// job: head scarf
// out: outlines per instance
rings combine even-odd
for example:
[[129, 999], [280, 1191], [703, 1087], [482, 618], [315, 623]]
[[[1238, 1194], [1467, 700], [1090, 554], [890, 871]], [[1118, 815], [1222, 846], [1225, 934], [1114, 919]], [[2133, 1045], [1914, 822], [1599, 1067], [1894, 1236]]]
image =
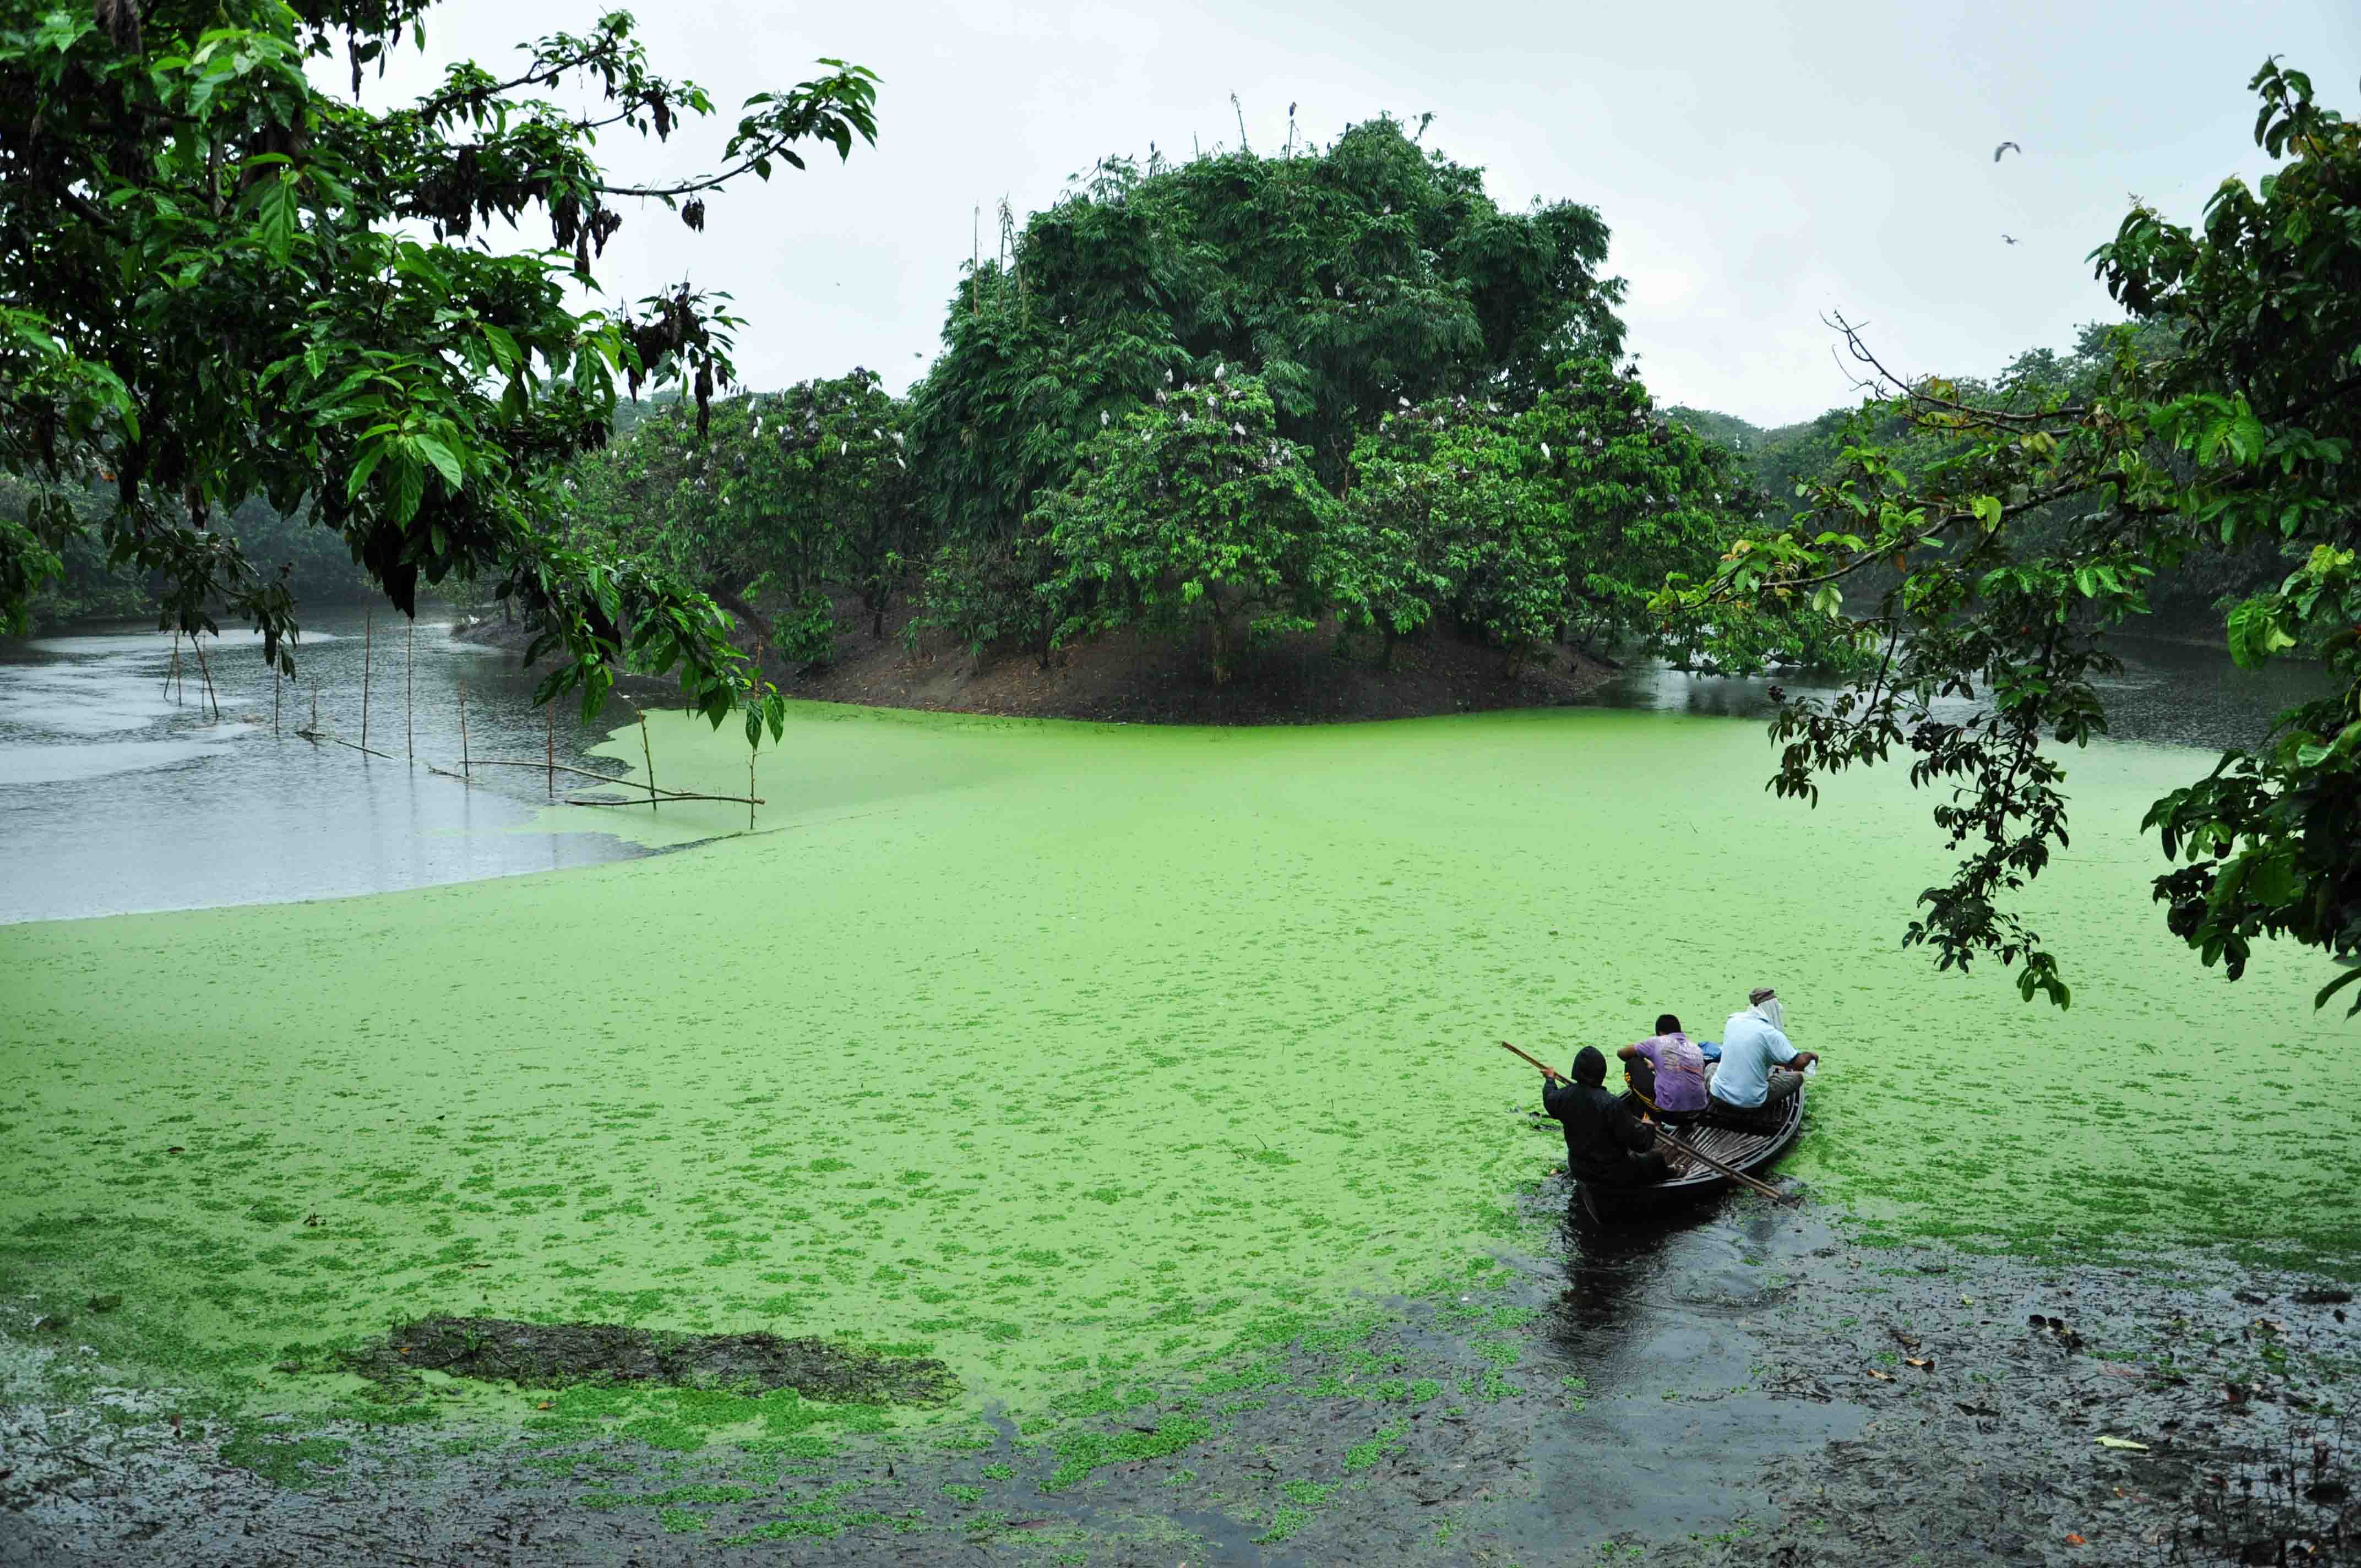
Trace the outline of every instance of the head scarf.
[[1751, 1012], [1780, 1032], [1784, 1033], [1784, 1008], [1772, 988], [1763, 987], [1750, 992]]

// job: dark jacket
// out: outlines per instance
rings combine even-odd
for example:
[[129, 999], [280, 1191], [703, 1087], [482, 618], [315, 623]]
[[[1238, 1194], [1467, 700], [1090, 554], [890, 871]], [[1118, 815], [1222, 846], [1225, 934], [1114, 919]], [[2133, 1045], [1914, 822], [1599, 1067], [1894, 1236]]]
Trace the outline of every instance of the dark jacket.
[[1631, 1157], [1648, 1152], [1654, 1146], [1654, 1131], [1642, 1124], [1619, 1096], [1599, 1086], [1583, 1086], [1553, 1080], [1544, 1081], [1543, 1109], [1564, 1125], [1570, 1174], [1576, 1179], [1601, 1179], [1623, 1166]]

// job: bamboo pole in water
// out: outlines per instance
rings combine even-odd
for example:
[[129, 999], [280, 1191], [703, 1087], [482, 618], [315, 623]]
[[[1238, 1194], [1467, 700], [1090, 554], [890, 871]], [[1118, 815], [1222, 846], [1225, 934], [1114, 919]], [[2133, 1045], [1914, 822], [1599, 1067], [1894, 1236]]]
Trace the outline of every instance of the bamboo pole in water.
[[759, 744], [750, 746], [748, 802], [749, 806], [749, 831], [752, 830], [755, 821], [754, 790], [755, 786], [755, 766]]
[[173, 679], [179, 669], [179, 650], [180, 631], [175, 628], [171, 656], [162, 685], [162, 696], [170, 696]]
[[550, 799], [555, 800], [555, 742], [554, 739], [555, 696], [547, 706], [546, 722], [547, 728], [547, 793]]
[[204, 657], [200, 638], [192, 633], [192, 643], [200, 664], [204, 697], [211, 702], [214, 718], [216, 723], [219, 719], [218, 703], [210, 677], [209, 666]]
[[274, 663], [273, 667], [274, 709], [273, 726], [275, 739], [280, 735], [280, 707], [283, 686], [283, 679], [280, 672]]
[[406, 760], [414, 765], [414, 735], [412, 697], [414, 680], [414, 641], [415, 621], [413, 613], [409, 625], [406, 642], [405, 663], [405, 732]]
[[458, 699], [459, 716], [463, 744], [463, 777], [467, 783], [472, 784], [471, 763], [469, 760], [464, 683], [458, 687]]
[[657, 810], [656, 783], [653, 769], [644, 709], [640, 716], [640, 727], [642, 734], [643, 754], [648, 774], [648, 786], [652, 814]]
[[315, 674], [313, 684], [311, 729], [315, 734], [319, 729], [318, 693], [318, 681]]
[[365, 646], [361, 750], [371, 754], [368, 746], [369, 707], [373, 650], [373, 609], [365, 617]]
[[[620, 788], [628, 787], [628, 779], [566, 764], [536, 763], [524, 760], [473, 758], [470, 765], [489, 767], [548, 768], [554, 766], [554, 770], [614, 785]], [[658, 790], [660, 799], [699, 798], [686, 792], [675, 791], [667, 788]], [[636, 805], [641, 803], [634, 799], [621, 803]], [[716, 797], [736, 800], [741, 797]]]

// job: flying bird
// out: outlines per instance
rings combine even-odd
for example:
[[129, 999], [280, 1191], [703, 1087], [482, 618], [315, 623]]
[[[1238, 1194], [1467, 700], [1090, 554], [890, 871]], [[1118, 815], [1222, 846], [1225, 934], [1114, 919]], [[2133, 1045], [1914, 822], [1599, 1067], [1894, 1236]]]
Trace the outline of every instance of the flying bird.
[[2006, 243], [2012, 246], [2021, 243], [2014, 236], [2004, 233], [2002, 236]]
[[2013, 141], [2004, 141], [1996, 147], [1992, 159], [1995, 163], [1999, 162], [2004, 152], [2015, 149], [2022, 157], [2022, 148]]

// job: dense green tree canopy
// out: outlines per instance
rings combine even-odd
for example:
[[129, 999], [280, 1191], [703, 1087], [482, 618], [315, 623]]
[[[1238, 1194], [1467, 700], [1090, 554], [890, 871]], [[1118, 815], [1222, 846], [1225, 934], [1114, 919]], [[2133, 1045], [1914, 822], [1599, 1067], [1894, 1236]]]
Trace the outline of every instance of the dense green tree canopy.
[[1337, 571], [1333, 524], [1335, 503], [1317, 482], [1302, 448], [1277, 434], [1276, 411], [1267, 388], [1252, 378], [1184, 388], [1107, 429], [1083, 446], [1072, 484], [1042, 497], [1032, 527], [1058, 564], [1058, 575], [1041, 588], [1060, 609], [1060, 637], [1083, 636], [1135, 623], [1163, 630], [1203, 628], [1213, 676], [1227, 681], [1247, 645], [1284, 631], [1309, 630], [1327, 607], [1329, 584]]
[[[1773, 728], [1787, 744], [1775, 788], [1817, 799], [1817, 774], [1910, 752], [1913, 781], [1945, 792], [1935, 819], [1961, 858], [1950, 883], [1927, 890], [1905, 940], [1931, 944], [1947, 968], [1987, 953], [2018, 966], [2022, 992], [2070, 1000], [2056, 957], [2014, 906], [2067, 831], [2062, 765], [2053, 748], [2104, 731], [2109, 633], [2147, 609], [2154, 577], [2205, 557], [2273, 549], [2284, 557], [2279, 582], [2228, 612], [2230, 651], [2245, 663], [2301, 651], [2322, 658], [2342, 690], [2285, 714], [2270, 739], [2158, 801], [2147, 820], [2180, 865], [2156, 883], [2172, 930], [2235, 979], [2257, 938], [2286, 936], [2355, 967], [2361, 954], [2361, 129], [2317, 102], [2308, 78], [2269, 62], [2257, 74], [2257, 142], [2280, 167], [2254, 188], [2225, 181], [2193, 230], [2138, 205], [2092, 257], [2098, 275], [2134, 318], [2079, 386], [2027, 385], [1999, 400], [1964, 396], [1956, 383], [1888, 379], [1879, 414], [1946, 448], [1942, 460], [1914, 469], [1891, 443], [1860, 439], [1807, 488], [1809, 507], [1790, 523], [1734, 543], [1709, 581], [1669, 587], [1662, 608], [1690, 616], [1765, 602], [1807, 605], [1877, 638], [1885, 652], [1876, 670], [1829, 701], [1789, 700]], [[1881, 569], [1891, 574], [1871, 614], [1846, 618], [1839, 586]], [[1968, 718], [1938, 716], [1937, 703], [1961, 696], [1980, 700]], [[1848, 328], [1853, 350], [1881, 377], [1872, 350]], [[2361, 979], [2350, 966], [2317, 999]]]
[[[858, 368], [848, 376], [799, 383], [783, 391], [731, 399], [711, 410], [709, 428], [700, 433], [695, 410], [683, 403], [636, 422], [631, 433], [579, 464], [571, 478], [571, 505], [581, 535], [659, 564], [708, 593], [794, 661], [826, 661], [835, 640], [831, 588], [851, 586], [872, 615], [872, 631], [882, 636], [883, 615], [922, 538], [900, 404], [883, 390], [875, 373]], [[776, 620], [754, 609], [754, 600], [785, 605]]]
[[1396, 122], [1382, 118], [1354, 126], [1325, 150], [1267, 158], [1244, 150], [1182, 162], [1110, 160], [1066, 199], [1011, 233], [998, 257], [983, 261], [950, 300], [943, 356], [914, 397], [913, 441], [924, 450], [936, 513], [961, 538], [994, 541], [1018, 533], [1038, 491], [1061, 484], [1104, 413], [1118, 420], [1181, 381], [1209, 382], [1221, 366], [1252, 370], [1268, 390], [1281, 436], [1310, 448], [1316, 472], [1334, 489], [1359, 434], [1398, 401], [1465, 391], [1521, 403], [1572, 353], [1618, 354], [1620, 282], [1598, 278], [1609, 232], [1595, 210], [1567, 203], [1505, 214], [1484, 193], [1481, 173], [1420, 147]]
[[[718, 172], [650, 189], [610, 183], [592, 156], [601, 132], [669, 133], [680, 120], [713, 112], [703, 90], [651, 71], [622, 12], [533, 44], [507, 78], [462, 63], [419, 102], [380, 114], [320, 89], [305, 66], [344, 51], [354, 77], [425, 26], [432, 0], [231, 0], [70, 7], [0, 0], [0, 475], [69, 485], [97, 476], [115, 494], [95, 525], [50, 489], [23, 521], [0, 522], [0, 614], [16, 620], [69, 540], [101, 538], [111, 559], [159, 576], [170, 619], [193, 630], [222, 609], [257, 622], [270, 655], [290, 666], [293, 606], [284, 585], [257, 572], [211, 522], [255, 496], [335, 530], [397, 607], [411, 610], [420, 582], [489, 576], [541, 611], [567, 658], [547, 689], [578, 684], [593, 707], [623, 661], [681, 669], [690, 699], [716, 718], [756, 695], [710, 601], [668, 575], [562, 544], [553, 477], [565, 459], [606, 439], [617, 380], [678, 379], [701, 405], [730, 378], [728, 321], [686, 289], [629, 312], [575, 312], [566, 298], [621, 222], [620, 197], [654, 197], [699, 227], [705, 193], [745, 174], [763, 179], [814, 141], [843, 152], [873, 134], [872, 77], [845, 65], [786, 93], [750, 100]], [[466, 241], [480, 227], [540, 216], [547, 239], [507, 255]], [[604, 104], [585, 116], [541, 94], [577, 92]]]
[[1704, 571], [1752, 512], [1757, 499], [1730, 451], [1659, 413], [1635, 373], [1590, 358], [1561, 366], [1528, 406], [1513, 410], [1498, 400], [1452, 397], [1389, 414], [1356, 445], [1346, 501], [1351, 532], [1345, 580], [1350, 620], [1392, 638], [1415, 630], [1439, 614], [1516, 655], [1561, 641], [1617, 645], [1655, 630], [1648, 602], [1668, 570]]

